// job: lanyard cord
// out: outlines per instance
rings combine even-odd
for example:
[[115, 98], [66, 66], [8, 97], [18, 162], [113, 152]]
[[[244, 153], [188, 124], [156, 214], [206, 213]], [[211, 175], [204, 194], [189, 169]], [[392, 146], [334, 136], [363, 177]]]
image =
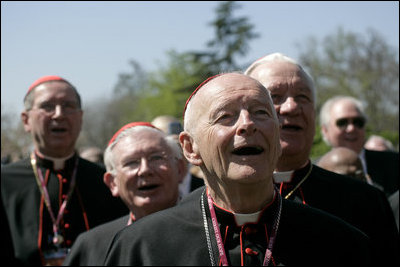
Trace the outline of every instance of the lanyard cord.
[[48, 210], [52, 221], [54, 237], [53, 242], [56, 245], [60, 245], [63, 241], [63, 239], [59, 232], [59, 224], [63, 216], [69, 199], [74, 189], [75, 185], [77, 168], [78, 164], [78, 158], [76, 158], [75, 164], [68, 193], [67, 196], [61, 205], [56, 218], [51, 207], [50, 199], [48, 191], [40, 168], [37, 168], [37, 161], [34, 153], [31, 153], [31, 163], [35, 177], [37, 183], [40, 191], [44, 199], [44, 201]]
[[[294, 189], [287, 194], [284, 198], [286, 199], [290, 199], [289, 198], [300, 186], [309, 176], [311, 173], [313, 166], [313, 164], [310, 164], [310, 167], [307, 173], [301, 181], [296, 185]], [[282, 189], [283, 182], [281, 183], [281, 187]]]
[[[220, 259], [223, 266], [228, 266], [228, 262], [223, 244], [215, 211], [212, 201], [211, 196], [207, 194], [208, 204], [211, 216], [212, 223], [214, 230], [214, 232], [217, 243]], [[282, 202], [281, 195], [275, 190], [278, 196], [279, 208], [274, 220], [272, 231], [267, 247], [263, 263], [263, 266], [268, 266], [272, 256], [272, 252], [275, 241], [277, 231], [278, 231], [280, 221], [282, 206]], [[202, 194], [201, 201], [202, 212], [208, 247], [211, 264], [213, 266], [215, 266], [210, 235], [208, 228], [207, 218], [205, 211], [204, 199], [205, 189]]]

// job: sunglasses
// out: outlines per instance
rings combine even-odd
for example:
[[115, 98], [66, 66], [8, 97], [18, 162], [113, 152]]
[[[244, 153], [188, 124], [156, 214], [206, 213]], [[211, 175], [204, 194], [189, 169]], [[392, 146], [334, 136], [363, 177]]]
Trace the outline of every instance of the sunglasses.
[[358, 117], [354, 118], [342, 118], [337, 120], [336, 122], [336, 126], [341, 129], [345, 129], [350, 123], [354, 125], [356, 127], [360, 129], [362, 129], [364, 126], [366, 122], [366, 120], [362, 117]]

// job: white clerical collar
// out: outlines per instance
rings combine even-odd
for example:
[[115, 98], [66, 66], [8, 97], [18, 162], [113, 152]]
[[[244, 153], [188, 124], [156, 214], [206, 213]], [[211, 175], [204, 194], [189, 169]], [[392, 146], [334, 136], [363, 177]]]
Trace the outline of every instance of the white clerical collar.
[[246, 223], [255, 223], [258, 221], [261, 211], [258, 211], [258, 212], [247, 214], [233, 213], [235, 217], [237, 225], [240, 226], [245, 224]]
[[279, 183], [286, 182], [284, 183], [290, 182], [293, 177], [293, 175], [294, 171], [292, 170], [293, 171], [276, 172], [274, 170], [273, 177], [275, 183]]
[[[254, 213], [244, 214], [239, 213], [235, 213], [233, 212], [236, 222], [238, 226], [241, 226], [247, 223], [254, 223], [258, 222], [259, 218], [260, 213], [261, 215], [262, 210], [261, 210]], [[276, 194], [274, 189], [273, 194], [273, 199], [275, 199], [275, 196]]]
[[49, 160], [53, 162], [53, 169], [56, 170], [60, 170], [64, 168], [65, 164], [66, 161], [73, 156], [75, 152], [74, 152], [66, 157], [61, 158], [57, 158], [46, 156], [42, 157], [45, 159]]

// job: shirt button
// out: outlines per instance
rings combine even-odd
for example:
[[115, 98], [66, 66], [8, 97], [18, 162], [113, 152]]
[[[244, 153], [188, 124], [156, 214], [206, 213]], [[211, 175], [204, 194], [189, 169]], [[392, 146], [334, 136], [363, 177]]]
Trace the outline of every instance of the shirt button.
[[252, 256], [256, 256], [260, 253], [257, 251], [255, 251], [250, 248], [246, 248], [245, 251], [246, 254]]

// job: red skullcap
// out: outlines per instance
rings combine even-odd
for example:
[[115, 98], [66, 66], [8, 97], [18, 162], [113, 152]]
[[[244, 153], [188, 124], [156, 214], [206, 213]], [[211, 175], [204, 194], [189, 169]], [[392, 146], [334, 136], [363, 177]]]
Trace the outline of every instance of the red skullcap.
[[125, 125], [116, 132], [110, 140], [108, 144], [109, 147], [121, 133], [125, 130], [129, 128], [135, 127], [138, 126], [145, 126], [157, 129], [159, 129], [150, 123], [146, 122], [133, 122]]
[[58, 76], [52, 75], [48, 76], [45, 76], [38, 79], [29, 87], [27, 94], [34, 88], [39, 85], [45, 82], [52, 81], [63, 81], [69, 84], [69, 82], [62, 78]]
[[183, 117], [184, 119], [185, 112], [187, 108], [187, 106], [191, 99], [197, 92], [201, 88], [207, 83], [211, 80], [219, 76], [224, 75], [222, 74], [218, 74], [208, 78], [199, 85], [192, 93], [187, 100], [185, 104], [184, 110], [183, 113]]

